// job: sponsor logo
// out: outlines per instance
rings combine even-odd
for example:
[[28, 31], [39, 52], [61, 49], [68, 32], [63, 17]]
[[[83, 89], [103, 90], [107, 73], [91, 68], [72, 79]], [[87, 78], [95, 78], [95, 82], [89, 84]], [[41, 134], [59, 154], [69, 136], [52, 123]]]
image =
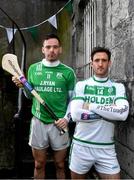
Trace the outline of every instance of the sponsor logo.
[[117, 113], [121, 114], [127, 111], [128, 110], [128, 106], [125, 105], [124, 108], [119, 109], [115, 108], [112, 106], [108, 107], [110, 106], [99, 106], [101, 105], [97, 106], [97, 109], [104, 111], [110, 112]]

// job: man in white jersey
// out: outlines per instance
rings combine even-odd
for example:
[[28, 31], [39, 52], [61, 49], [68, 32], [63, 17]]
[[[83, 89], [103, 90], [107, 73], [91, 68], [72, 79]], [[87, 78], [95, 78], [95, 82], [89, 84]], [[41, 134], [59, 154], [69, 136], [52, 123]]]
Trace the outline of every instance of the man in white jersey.
[[[67, 128], [68, 123], [69, 119], [68, 115], [69, 113], [69, 102], [72, 96], [76, 78], [73, 69], [60, 62], [59, 57], [62, 52], [62, 49], [60, 40], [55, 34], [50, 34], [45, 37], [43, 43], [42, 52], [44, 55], [44, 59], [30, 66], [28, 72], [28, 80], [33, 87], [40, 95], [45, 101], [48, 105], [53, 111], [59, 119], [58, 121], [55, 121], [41, 104], [33, 97], [32, 98], [33, 103], [32, 104], [32, 111], [33, 117], [31, 122], [31, 126], [29, 140], [29, 144], [32, 148], [32, 151], [35, 162], [34, 175], [35, 179], [45, 179], [45, 168], [47, 157], [47, 150], [50, 145], [54, 153], [53, 152], [56, 169], [56, 173], [57, 179], [65, 179], [65, 161], [67, 149], [69, 145], [69, 139], [68, 132], [62, 135], [60, 135], [59, 129], [63, 129]], [[14, 76], [12, 79], [17, 86], [22, 87], [22, 85]], [[25, 90], [26, 97], [30, 94]]]
[[104, 179], [120, 179], [120, 167], [116, 155], [114, 141], [114, 121], [126, 121], [129, 111], [129, 106], [128, 102], [126, 98], [125, 88], [123, 84], [114, 82], [108, 78], [108, 71], [111, 64], [111, 53], [108, 48], [100, 47], [95, 47], [91, 54], [91, 64], [94, 71], [94, 75], [88, 79], [83, 81], [79, 81], [76, 85], [75, 90], [75, 94], [71, 103], [71, 113], [72, 119], [76, 122], [76, 126], [74, 135], [70, 151], [70, 160], [71, 179], [85, 179], [87, 173], [93, 165], [101, 178]]

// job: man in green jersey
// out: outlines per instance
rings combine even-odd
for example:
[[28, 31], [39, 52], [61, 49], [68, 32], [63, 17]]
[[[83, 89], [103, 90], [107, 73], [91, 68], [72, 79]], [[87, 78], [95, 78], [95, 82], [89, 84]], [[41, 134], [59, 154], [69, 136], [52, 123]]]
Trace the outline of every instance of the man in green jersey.
[[93, 165], [101, 178], [104, 179], [120, 179], [120, 167], [117, 158], [115, 150], [114, 137], [114, 121], [126, 121], [129, 111], [129, 105], [126, 96], [125, 88], [123, 84], [112, 81], [108, 76], [108, 71], [111, 64], [111, 53], [108, 48], [101, 47], [97, 47], [92, 50], [91, 56], [91, 64], [95, 74], [91, 77], [83, 81], [79, 81], [76, 85], [75, 90], [75, 94], [71, 103], [71, 113], [72, 119], [76, 122], [76, 126], [71, 147], [70, 156], [70, 163], [71, 175], [72, 179], [85, 179], [87, 173]]
[[[33, 117], [31, 123], [30, 135], [29, 140], [29, 144], [32, 148], [32, 151], [35, 162], [34, 175], [34, 179], [40, 179], [45, 178], [45, 168], [47, 156], [47, 150], [50, 145], [54, 153], [54, 160], [56, 168], [56, 173], [57, 179], [65, 179], [65, 164], [64, 164], [66, 156], [67, 148], [69, 145], [69, 139], [68, 132], [66, 132], [62, 135], [60, 135], [59, 129], [63, 129], [67, 128], [68, 123], [69, 119], [69, 102], [72, 96], [73, 91], [76, 79], [73, 69], [64, 64], [60, 62], [59, 57], [62, 52], [62, 49], [60, 40], [55, 34], [50, 34], [45, 37], [43, 43], [42, 52], [44, 55], [44, 59], [30, 66], [28, 72], [28, 81], [39, 94], [51, 108], [56, 115], [60, 119], [57, 121], [55, 121], [40, 103], [33, 97], [32, 98], [33, 103], [32, 104], [32, 111]], [[18, 80], [14, 76], [12, 79], [15, 84], [20, 87], [22, 86]], [[24, 93], [28, 96], [28, 92]]]

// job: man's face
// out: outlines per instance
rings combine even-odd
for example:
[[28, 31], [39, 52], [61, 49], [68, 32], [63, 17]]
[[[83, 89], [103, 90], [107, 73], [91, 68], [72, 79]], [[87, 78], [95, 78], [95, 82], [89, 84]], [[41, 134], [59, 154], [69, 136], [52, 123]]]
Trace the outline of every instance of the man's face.
[[42, 52], [47, 60], [50, 61], [55, 61], [60, 57], [58, 56], [62, 53], [62, 49], [57, 39], [53, 38], [51, 39], [45, 40], [43, 44], [42, 51]]
[[93, 59], [91, 63], [93, 69], [96, 76], [99, 77], [106, 77], [108, 74], [108, 70], [111, 64], [111, 60], [108, 60], [108, 57], [106, 53], [104, 52], [100, 52], [96, 53], [93, 57]]

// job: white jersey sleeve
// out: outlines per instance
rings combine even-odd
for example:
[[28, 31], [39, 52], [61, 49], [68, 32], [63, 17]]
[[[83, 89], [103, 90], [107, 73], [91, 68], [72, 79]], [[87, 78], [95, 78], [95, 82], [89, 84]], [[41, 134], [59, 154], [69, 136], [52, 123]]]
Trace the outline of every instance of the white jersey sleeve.
[[117, 92], [114, 104], [110, 105], [100, 105], [91, 103], [89, 106], [89, 111], [93, 111], [91, 112], [96, 113], [101, 116], [105, 119], [117, 121], [125, 121], [127, 119], [129, 111], [129, 104], [126, 98], [124, 97], [126, 96], [125, 93], [125, 88], [123, 84], [119, 83], [118, 83], [116, 88]]
[[72, 120], [78, 122], [76, 121], [81, 122], [81, 121], [84, 122], [91, 122], [96, 120], [100, 120], [101, 118], [102, 117], [97, 114], [91, 111], [84, 109], [83, 108], [84, 103], [85, 103], [84, 99], [84, 95], [83, 93], [84, 89], [82, 88], [85, 86], [82, 86], [81, 82], [78, 82], [75, 87], [75, 93], [72, 101], [71, 102], [70, 107]]
[[71, 105], [71, 116], [73, 121], [84, 122], [91, 122], [93, 121], [102, 119], [103, 118], [99, 115], [91, 111], [84, 109], [83, 108], [84, 101], [82, 100], [77, 100], [79, 99], [75, 100], [76, 99], [72, 100]]

